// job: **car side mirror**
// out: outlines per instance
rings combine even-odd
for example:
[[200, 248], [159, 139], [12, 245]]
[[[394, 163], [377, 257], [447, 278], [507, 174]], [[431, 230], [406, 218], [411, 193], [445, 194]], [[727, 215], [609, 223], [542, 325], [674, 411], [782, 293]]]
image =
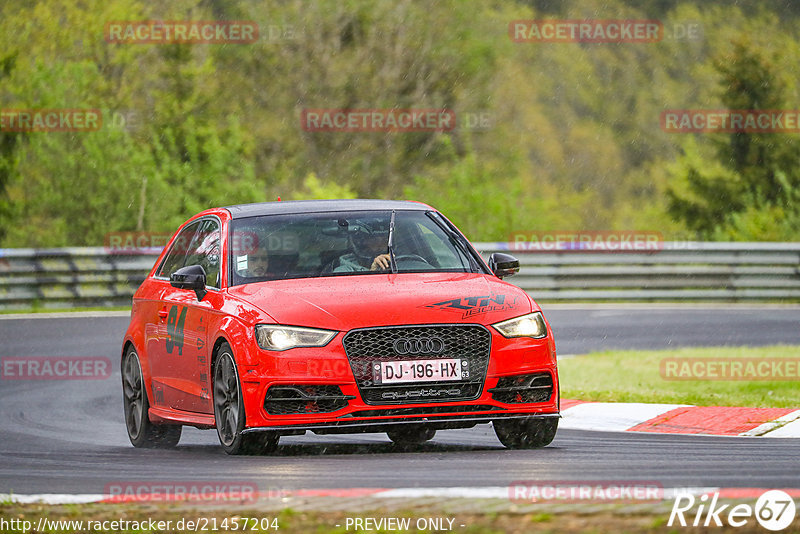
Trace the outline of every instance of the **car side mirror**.
[[206, 293], [205, 287], [206, 285], [206, 274], [202, 265], [190, 265], [177, 270], [170, 277], [170, 285], [176, 288], [194, 290], [198, 300], [202, 300]]
[[520, 261], [510, 254], [502, 253], [492, 253], [489, 258], [488, 263], [490, 270], [499, 278], [503, 278], [518, 273], [520, 269]]

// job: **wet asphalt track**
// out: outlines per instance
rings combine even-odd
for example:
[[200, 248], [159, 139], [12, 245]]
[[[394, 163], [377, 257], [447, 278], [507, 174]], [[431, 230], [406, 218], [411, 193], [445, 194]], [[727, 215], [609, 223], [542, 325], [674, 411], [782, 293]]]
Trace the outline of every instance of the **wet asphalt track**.
[[[519, 480], [597, 480], [656, 481], [667, 487], [698, 486], [749, 487], [800, 487], [800, 439], [758, 439], [560, 431], [551, 447], [532, 451], [509, 451], [501, 447], [488, 424], [465, 430], [440, 431], [432, 442], [413, 452], [401, 452], [382, 434], [284, 437], [276, 454], [259, 457], [227, 457], [218, 446], [215, 432], [187, 428], [177, 449], [169, 451], [135, 450], [127, 440], [123, 421], [118, 364], [120, 341], [128, 320], [127, 316], [18, 319], [0, 318], [0, 357], [27, 356], [105, 356], [115, 364], [111, 379], [94, 381], [0, 381], [0, 493], [104, 493], [106, 484], [135, 481], [203, 481], [256, 483], [262, 491], [301, 488], [504, 486]], [[664, 348], [684, 346], [800, 344], [800, 307], [746, 308], [731, 307], [646, 309], [543, 307], [553, 327], [560, 355], [614, 348]]]

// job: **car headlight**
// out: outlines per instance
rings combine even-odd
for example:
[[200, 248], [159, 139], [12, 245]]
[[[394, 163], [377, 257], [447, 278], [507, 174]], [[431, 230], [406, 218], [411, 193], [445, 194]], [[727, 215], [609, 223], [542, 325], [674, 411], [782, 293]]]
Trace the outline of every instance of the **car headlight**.
[[492, 325], [497, 330], [506, 338], [524, 337], [539, 338], [547, 337], [547, 327], [541, 312], [535, 312], [523, 316], [503, 321]]
[[336, 331], [299, 327], [276, 325], [257, 325], [255, 330], [257, 342], [262, 349], [277, 351], [282, 351], [298, 347], [317, 347], [326, 345], [337, 333]]

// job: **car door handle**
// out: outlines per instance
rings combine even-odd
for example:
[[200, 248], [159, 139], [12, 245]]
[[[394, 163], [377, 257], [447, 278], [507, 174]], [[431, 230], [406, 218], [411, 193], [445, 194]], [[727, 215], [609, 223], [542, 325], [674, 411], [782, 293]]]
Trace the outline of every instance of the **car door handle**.
[[166, 307], [165, 307], [158, 312], [159, 317], [162, 319], [166, 319], [168, 315], [168, 311], [167, 311]]

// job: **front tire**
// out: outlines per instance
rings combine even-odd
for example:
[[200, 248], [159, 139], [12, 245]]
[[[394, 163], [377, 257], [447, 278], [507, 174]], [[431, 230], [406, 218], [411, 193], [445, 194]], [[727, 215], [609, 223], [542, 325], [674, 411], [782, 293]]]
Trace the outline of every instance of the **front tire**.
[[129, 438], [134, 447], [141, 448], [171, 448], [177, 445], [180, 439], [182, 429], [181, 425], [155, 425], [149, 419], [149, 403], [142, 373], [141, 364], [135, 349], [132, 345], [126, 353], [122, 365], [123, 401], [126, 426]]
[[494, 420], [493, 425], [497, 437], [504, 446], [510, 449], [531, 449], [544, 447], [552, 442], [556, 434], [558, 425], [558, 418], [547, 418]]
[[242, 433], [245, 427], [245, 411], [236, 364], [229, 343], [224, 343], [220, 346], [214, 368], [213, 397], [215, 421], [218, 436], [221, 444], [226, 453], [232, 455], [247, 455], [258, 454], [272, 451], [277, 447], [279, 435], [272, 433]]

